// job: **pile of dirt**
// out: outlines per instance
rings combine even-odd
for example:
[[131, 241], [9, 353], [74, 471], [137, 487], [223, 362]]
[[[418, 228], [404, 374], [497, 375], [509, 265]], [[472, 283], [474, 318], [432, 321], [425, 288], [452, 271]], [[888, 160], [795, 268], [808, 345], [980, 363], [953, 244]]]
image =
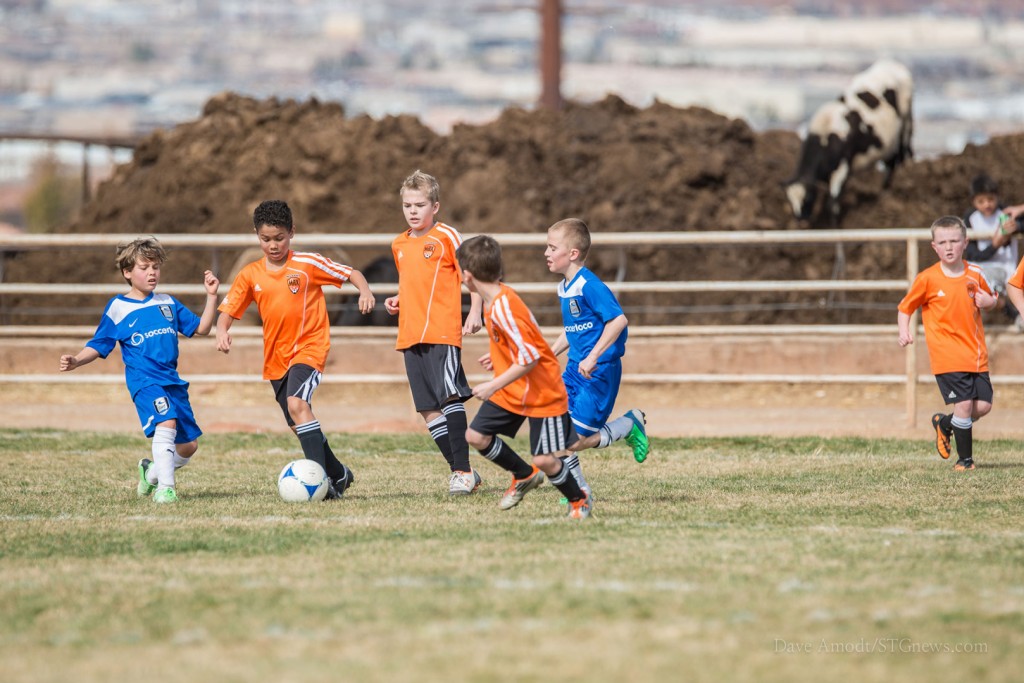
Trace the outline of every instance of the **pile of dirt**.
[[[589, 265], [605, 278], [621, 272], [620, 249], [600, 247], [601, 231], [776, 230], [800, 229], [788, 211], [781, 185], [794, 171], [800, 143], [795, 133], [780, 131], [754, 132], [747, 123], [700, 108], [677, 108], [661, 103], [638, 109], [613, 96], [595, 104], [570, 104], [561, 112], [509, 109], [491, 124], [458, 126], [448, 135], [437, 134], [412, 116], [348, 118], [339, 104], [252, 99], [225, 93], [210, 100], [198, 120], [152, 134], [137, 147], [132, 162], [118, 168], [67, 231], [111, 233], [249, 233], [252, 208], [266, 198], [284, 198], [292, 205], [300, 232], [398, 232], [404, 227], [397, 190], [406, 175], [419, 167], [441, 180], [441, 219], [468, 233], [543, 232], [555, 219], [582, 216], [596, 233], [596, 247]], [[843, 228], [924, 227], [940, 214], [963, 214], [970, 177], [984, 169], [1001, 182], [1009, 199], [1020, 195], [1013, 182], [1024, 172], [1024, 135], [1002, 137], [958, 155], [901, 166], [890, 191], [882, 191], [880, 173], [855, 175], [845, 190]], [[695, 296], [631, 295], [625, 298], [636, 322], [892, 322], [894, 294], [848, 294], [844, 302], [819, 295], [733, 294]], [[834, 266], [831, 248], [782, 246], [762, 248], [717, 246], [704, 248], [633, 247], [624, 251], [626, 280], [781, 279], [828, 279]], [[30, 252], [8, 262], [6, 280], [24, 282], [120, 281], [107, 251], [70, 260]], [[845, 248], [847, 277], [901, 278], [906, 266], [902, 245], [856, 245]], [[178, 249], [166, 269], [165, 281], [198, 283], [210, 254]], [[551, 279], [538, 252], [509, 249], [507, 273], [510, 282]], [[68, 299], [63, 322], [95, 322], [95, 299]], [[363, 268], [389, 250], [352, 250], [352, 265]], [[34, 305], [37, 299], [9, 297], [5, 309]]]

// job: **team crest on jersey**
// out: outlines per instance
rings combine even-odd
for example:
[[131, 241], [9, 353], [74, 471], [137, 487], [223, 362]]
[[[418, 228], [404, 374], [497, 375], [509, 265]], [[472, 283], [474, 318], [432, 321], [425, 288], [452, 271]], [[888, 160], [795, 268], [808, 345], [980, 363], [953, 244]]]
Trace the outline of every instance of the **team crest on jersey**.
[[494, 327], [492, 330], [491, 336], [496, 343], [501, 344], [502, 342], [502, 336], [498, 328]]
[[573, 317], [579, 317], [581, 314], [580, 306], [575, 298], [571, 298], [569, 301], [569, 308], [570, 312]]
[[153, 405], [155, 410], [158, 414], [162, 415], [166, 414], [169, 410], [169, 403], [167, 397], [160, 397], [153, 401]]
[[159, 309], [164, 318], [169, 321], [173, 321], [173, 313], [169, 305], [160, 305]]
[[423, 249], [423, 257], [429, 260], [433, 256], [436, 246], [435, 244], [431, 243], [425, 245]]
[[299, 287], [299, 277], [296, 275], [289, 275], [286, 280], [289, 291], [293, 294], [297, 294]]

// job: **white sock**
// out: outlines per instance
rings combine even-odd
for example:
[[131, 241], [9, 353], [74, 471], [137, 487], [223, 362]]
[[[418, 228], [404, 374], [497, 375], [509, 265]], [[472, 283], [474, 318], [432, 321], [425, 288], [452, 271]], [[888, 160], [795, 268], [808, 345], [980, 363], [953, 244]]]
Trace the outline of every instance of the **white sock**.
[[176, 453], [174, 441], [176, 434], [176, 428], [156, 427], [154, 433], [152, 444], [153, 461], [159, 486], [173, 488], [175, 484], [174, 473], [174, 457]]
[[183, 457], [175, 451], [173, 457], [173, 461], [174, 469], [176, 470], [189, 464], [190, 458]]
[[600, 443], [597, 448], [604, 448], [614, 442], [622, 439], [630, 433], [634, 424], [633, 420], [626, 414], [615, 419], [603, 426], [600, 430]]
[[589, 488], [583, 474], [578, 455], [574, 453], [562, 458], [564, 465], [569, 468], [569, 471], [576, 480], [581, 489], [586, 490]]

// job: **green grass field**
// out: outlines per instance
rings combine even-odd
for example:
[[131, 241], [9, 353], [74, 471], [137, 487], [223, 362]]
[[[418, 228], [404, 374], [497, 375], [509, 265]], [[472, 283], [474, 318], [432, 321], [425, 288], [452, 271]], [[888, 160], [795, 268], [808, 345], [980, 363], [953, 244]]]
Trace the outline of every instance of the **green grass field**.
[[1019, 681], [1024, 633], [1024, 464], [1018, 442], [978, 442], [976, 472], [954, 473], [927, 443], [849, 439], [657, 439], [649, 462], [638, 466], [623, 446], [583, 454], [584, 467], [597, 498], [594, 518], [579, 523], [566, 519], [556, 491], [546, 484], [509, 513], [496, 507], [509, 478], [483, 459], [473, 458], [485, 481], [479, 495], [449, 499], [443, 461], [424, 436], [331, 436], [336, 452], [358, 474], [344, 500], [293, 506], [278, 500], [275, 483], [279, 469], [301, 453], [293, 437], [240, 434], [205, 436], [193, 464], [178, 473], [179, 504], [163, 507], [135, 496], [135, 463], [149, 451], [145, 439], [111, 434], [0, 430], [0, 679], [7, 681], [662, 681]]

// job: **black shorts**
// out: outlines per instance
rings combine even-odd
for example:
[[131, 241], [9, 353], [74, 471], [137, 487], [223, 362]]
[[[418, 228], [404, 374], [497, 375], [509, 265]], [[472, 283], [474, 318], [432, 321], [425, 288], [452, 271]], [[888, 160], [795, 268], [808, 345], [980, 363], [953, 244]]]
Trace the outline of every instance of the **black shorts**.
[[579, 440], [568, 412], [554, 417], [527, 417], [512, 412], [489, 401], [485, 401], [475, 416], [469, 428], [479, 433], [489, 435], [501, 435], [513, 439], [524, 421], [529, 420], [530, 428], [530, 449], [532, 455], [543, 455], [556, 453], [567, 449]]
[[403, 350], [406, 371], [416, 411], [420, 412], [440, 410], [446, 405], [455, 401], [464, 402], [473, 395], [461, 364], [461, 349], [455, 346], [440, 344], [418, 344]]
[[953, 372], [936, 375], [935, 378], [945, 403], [952, 404], [972, 399], [992, 403], [994, 393], [988, 372], [979, 373], [963, 372]]
[[275, 397], [283, 412], [289, 427], [294, 427], [295, 423], [289, 414], [287, 399], [292, 396], [300, 398], [311, 405], [313, 393], [321, 381], [322, 373], [309, 365], [297, 364], [290, 367], [282, 378], [270, 381], [275, 392]]

